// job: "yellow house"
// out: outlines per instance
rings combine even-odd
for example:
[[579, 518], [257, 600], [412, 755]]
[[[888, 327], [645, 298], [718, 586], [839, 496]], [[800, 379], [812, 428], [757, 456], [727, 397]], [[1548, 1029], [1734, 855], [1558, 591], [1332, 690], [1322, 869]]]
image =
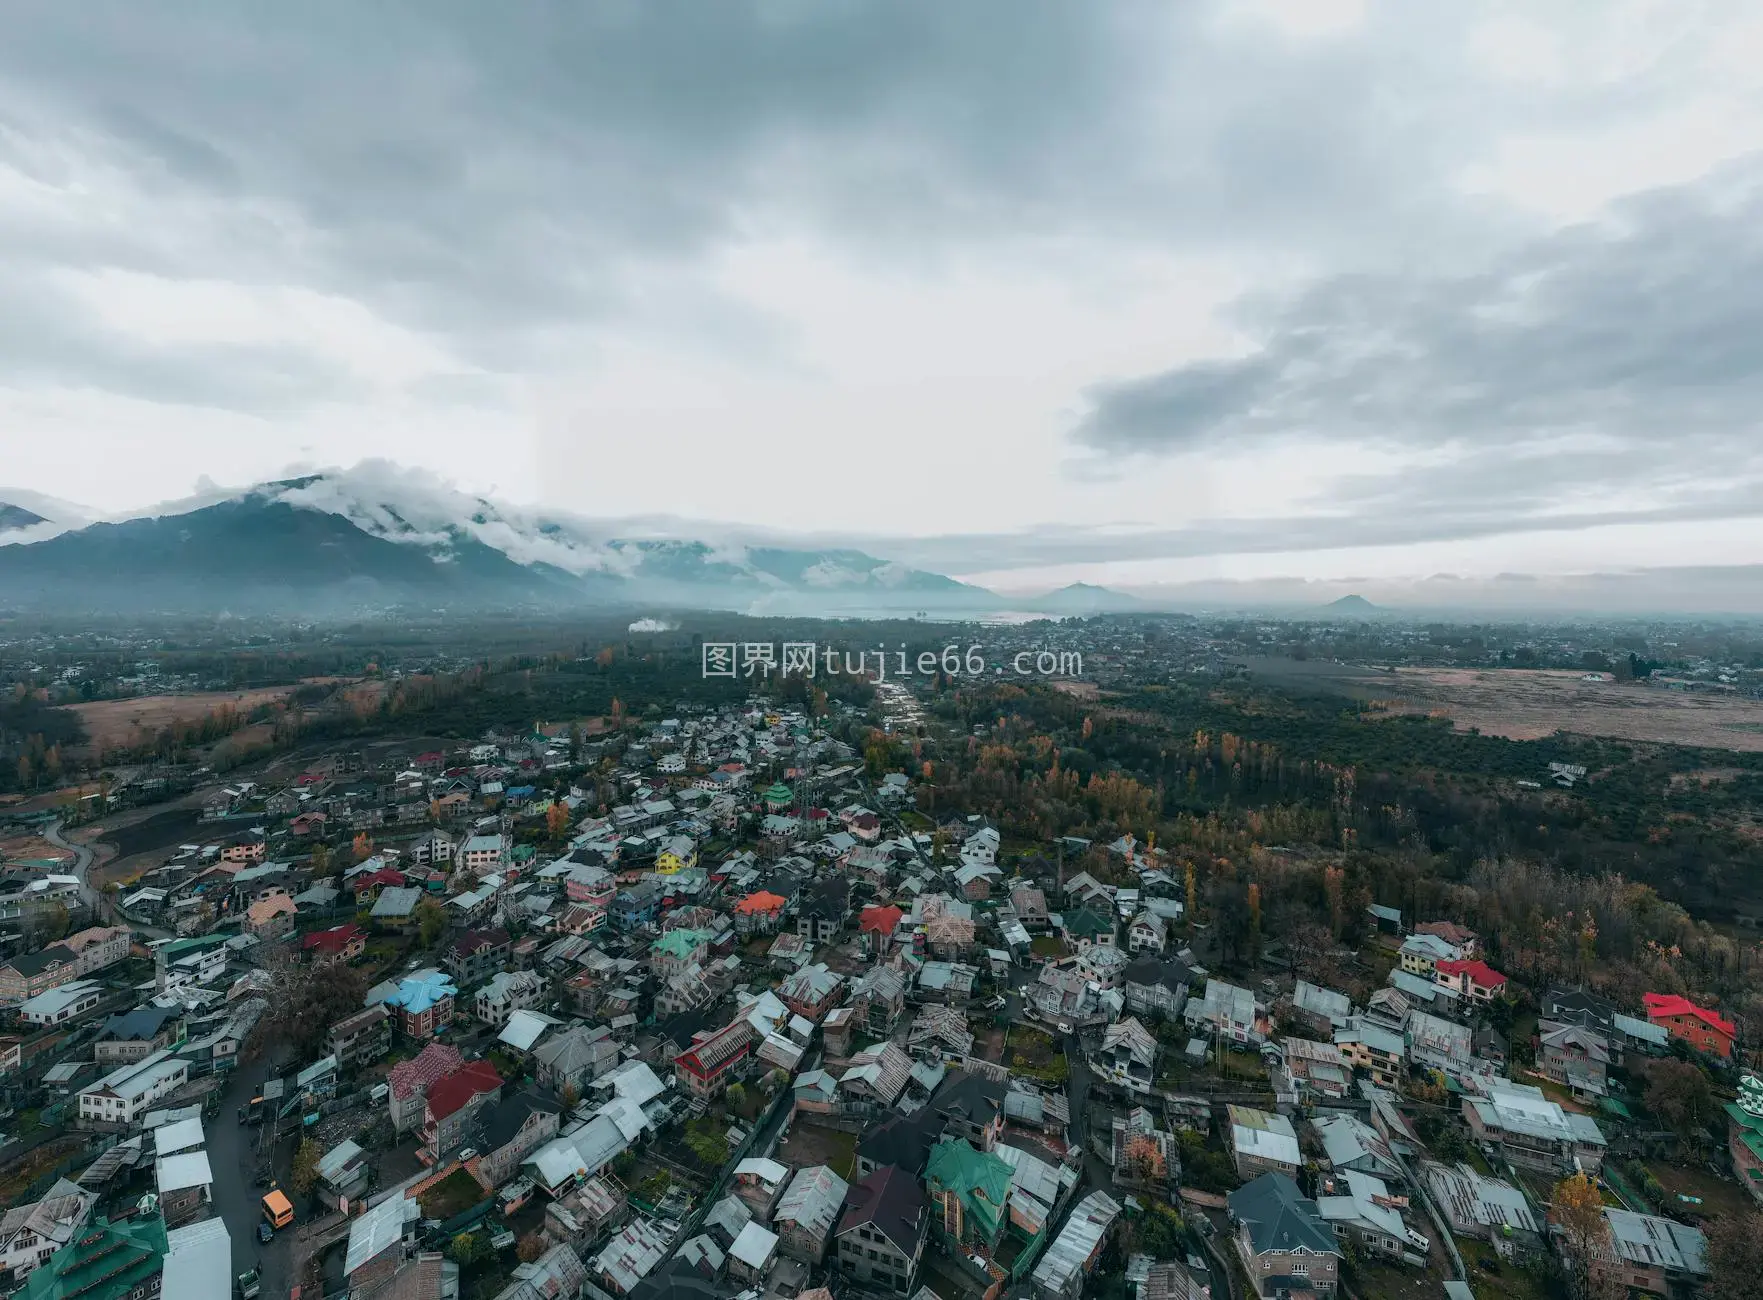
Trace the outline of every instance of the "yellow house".
[[655, 869], [657, 873], [671, 875], [681, 870], [693, 867], [697, 864], [698, 856], [694, 842], [688, 836], [674, 836], [666, 842], [657, 856]]

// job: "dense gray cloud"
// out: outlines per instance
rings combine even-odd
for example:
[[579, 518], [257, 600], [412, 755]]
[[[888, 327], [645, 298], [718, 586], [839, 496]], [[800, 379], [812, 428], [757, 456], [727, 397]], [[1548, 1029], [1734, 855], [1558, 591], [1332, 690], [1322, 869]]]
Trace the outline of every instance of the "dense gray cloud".
[[[1751, 160], [1708, 182], [1655, 192], [1623, 204], [1606, 220], [1572, 227], [1501, 257], [1487, 270], [1460, 276], [1361, 274], [1325, 279], [1285, 302], [1258, 309], [1256, 349], [1237, 359], [1184, 364], [1159, 375], [1099, 385], [1077, 432], [1082, 441], [1105, 451], [1158, 453], [1301, 436], [1337, 438], [1428, 448], [1457, 443], [1520, 449], [1550, 438], [1591, 437], [1618, 445], [1620, 455], [1651, 447], [1654, 460], [1706, 472], [1706, 452], [1753, 455], [1763, 385], [1763, 301], [1754, 290], [1763, 275], [1763, 163]], [[1581, 452], [1576, 463], [1597, 473], [1599, 456]]]
[[[1763, 391], [1763, 307], [1745, 293], [1763, 267], [1763, 169], [1746, 163], [1713, 178], [1652, 158], [1668, 187], [1565, 230], [1520, 200], [1500, 160], [1511, 142], [1599, 140], [1670, 119], [1691, 97], [1755, 95], [1754, 78], [1717, 67], [1722, 29], [1690, 14], [1664, 32], [1593, 1], [1552, 8], [1538, 57], [1531, 5], [1450, 6], [1367, 0], [1363, 22], [1334, 0], [904, 2], [900, 0], [617, 0], [491, 7], [454, 0], [318, 0], [292, 5], [15, 0], [0, 45], [0, 412], [21, 393], [46, 431], [125, 405], [106, 446], [221, 415], [168, 450], [234, 481], [304, 455], [303, 442], [476, 473], [484, 446], [551, 465], [560, 440], [580, 439], [578, 497], [614, 506], [652, 462], [604, 456], [677, 376], [688, 395], [646, 430], [688, 433], [724, 412], [715, 399], [725, 374], [780, 388], [808, 371], [838, 394], [779, 397], [779, 444], [841, 447], [838, 416], [906, 384], [867, 361], [888, 339], [851, 329], [837, 294], [752, 280], [846, 276], [936, 312], [943, 284], [975, 286], [976, 333], [1017, 340], [1009, 286], [1030, 278], [1159, 330], [1134, 278], [1179, 264], [1223, 268], [1249, 286], [1230, 316], [1246, 346], [1232, 356], [1178, 324], [1170, 348], [1029, 329], [1014, 373], [990, 351], [948, 360], [961, 390], [910, 434], [963, 469], [942, 476], [833, 450], [775, 470], [691, 451], [663, 464], [703, 502], [804, 501], [851, 481], [853, 533], [916, 509], [926, 541], [863, 540], [869, 549], [954, 571], [1482, 538], [1519, 528], [1568, 531], [1600, 523], [1752, 517], [1763, 498], [1763, 457], [1749, 417]], [[1111, 473], [1205, 453], [1304, 446], [1325, 482], [1314, 495], [1177, 527], [1082, 525], [1108, 517], [1105, 488], [1059, 464], [1058, 430]], [[1085, 503], [1056, 528], [968, 520], [976, 536], [947, 536], [968, 467], [984, 467], [988, 498]], [[1084, 355], [1044, 405], [1088, 400], [1075, 421], [1049, 413], [1032, 461], [1013, 394], [1067, 352]], [[1368, 444], [1409, 462], [1341, 477]], [[631, 379], [576, 394], [572, 380], [614, 372], [637, 352]], [[1306, 32], [1316, 13], [1339, 8], [1339, 29]], [[785, 254], [728, 272], [752, 248]], [[630, 509], [673, 509], [659, 490]]]

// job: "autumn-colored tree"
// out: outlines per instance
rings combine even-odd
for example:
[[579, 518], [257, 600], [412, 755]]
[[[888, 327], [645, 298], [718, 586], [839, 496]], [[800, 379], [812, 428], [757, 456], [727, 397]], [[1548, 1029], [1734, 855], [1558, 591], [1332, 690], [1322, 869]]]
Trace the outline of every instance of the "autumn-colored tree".
[[545, 816], [547, 832], [552, 838], [560, 838], [568, 831], [570, 820], [570, 810], [567, 804], [559, 800], [552, 803]]
[[524, 1263], [533, 1263], [540, 1259], [548, 1250], [544, 1237], [535, 1231], [529, 1231], [519, 1239], [516, 1249], [518, 1259]]
[[354, 837], [352, 843], [352, 855], [355, 863], [360, 863], [373, 854], [373, 841], [366, 831], [360, 831]]
[[1594, 1278], [1610, 1255], [1609, 1230], [1604, 1218], [1602, 1197], [1595, 1181], [1587, 1174], [1579, 1173], [1557, 1182], [1553, 1190], [1550, 1217], [1561, 1230], [1561, 1243], [1574, 1295], [1584, 1300], [1595, 1295]]
[[1247, 887], [1246, 896], [1248, 912], [1249, 942], [1251, 954], [1258, 957], [1260, 952], [1262, 917], [1260, 885], [1256, 882], [1250, 882]]
[[1185, 893], [1187, 918], [1190, 925], [1197, 924], [1197, 895], [1196, 872], [1193, 862], [1189, 861], [1185, 866]]

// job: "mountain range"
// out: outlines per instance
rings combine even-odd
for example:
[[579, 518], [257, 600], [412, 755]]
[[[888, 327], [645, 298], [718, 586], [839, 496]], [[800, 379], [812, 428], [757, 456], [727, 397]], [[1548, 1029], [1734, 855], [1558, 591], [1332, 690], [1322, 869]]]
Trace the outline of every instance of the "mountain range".
[[[35, 509], [0, 488], [0, 605], [71, 612], [276, 612], [316, 616], [393, 605], [457, 609], [651, 606], [731, 609], [755, 614], [870, 615], [915, 613], [960, 617], [1025, 606], [976, 586], [851, 549], [806, 549], [675, 538], [610, 536], [600, 524], [565, 514], [517, 509], [379, 464], [267, 482], [238, 492], [212, 491], [132, 517], [88, 523], [77, 509], [34, 497]], [[1054, 615], [1092, 614], [1133, 604], [1132, 597], [1077, 583], [1027, 606]]]

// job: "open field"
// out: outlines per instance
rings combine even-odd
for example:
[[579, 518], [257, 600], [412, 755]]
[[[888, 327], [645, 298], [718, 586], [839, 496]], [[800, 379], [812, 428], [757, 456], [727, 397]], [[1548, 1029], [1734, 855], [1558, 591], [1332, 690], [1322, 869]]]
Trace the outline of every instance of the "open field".
[[807, 1167], [823, 1164], [830, 1166], [834, 1172], [849, 1180], [854, 1175], [857, 1134], [816, 1125], [805, 1119], [799, 1119], [776, 1153], [776, 1159], [797, 1167]]
[[1683, 692], [1629, 682], [1586, 680], [1584, 674], [1569, 670], [1402, 668], [1395, 671], [1317, 661], [1258, 659], [1247, 663], [1253, 675], [1287, 688], [1309, 688], [1351, 696], [1390, 714], [1419, 714], [1449, 717], [1456, 729], [1528, 741], [1560, 733], [1763, 753], [1763, 702], [1727, 694]]
[[88, 738], [86, 748], [104, 750], [148, 744], [163, 727], [195, 723], [211, 712], [228, 707], [244, 712], [284, 699], [295, 689], [289, 686], [242, 691], [163, 695], [88, 702], [70, 706], [79, 716]]

